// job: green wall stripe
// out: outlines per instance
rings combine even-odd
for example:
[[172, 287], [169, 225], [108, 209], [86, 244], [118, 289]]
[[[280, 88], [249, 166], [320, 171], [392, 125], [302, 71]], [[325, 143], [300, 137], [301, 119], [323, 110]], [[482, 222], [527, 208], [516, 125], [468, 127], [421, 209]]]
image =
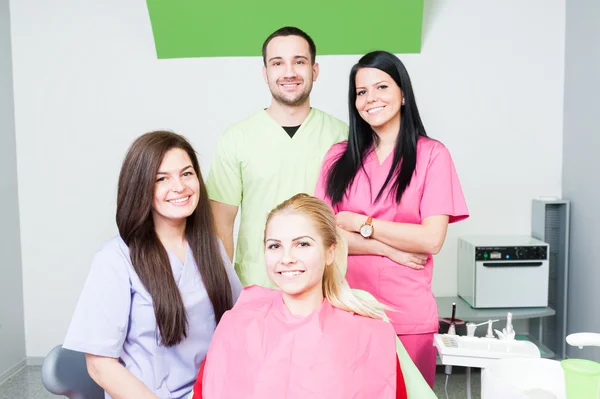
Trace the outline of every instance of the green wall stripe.
[[260, 55], [262, 43], [268, 35], [278, 28], [288, 25], [296, 26], [308, 33], [316, 42], [318, 55], [362, 54], [377, 49], [387, 50], [393, 53], [420, 53], [423, 10], [423, 0], [302, 0], [298, 1], [274, 0], [218, 0], [214, 1], [194, 0], [147, 0], [147, 3], [158, 59], [177, 58], [251, 56]]

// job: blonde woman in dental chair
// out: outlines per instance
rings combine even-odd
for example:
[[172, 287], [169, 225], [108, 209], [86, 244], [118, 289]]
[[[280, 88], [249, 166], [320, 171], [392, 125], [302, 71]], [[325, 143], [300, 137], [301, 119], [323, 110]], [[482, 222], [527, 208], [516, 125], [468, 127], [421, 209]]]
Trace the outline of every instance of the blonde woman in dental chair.
[[299, 194], [277, 206], [268, 216], [264, 236], [264, 249], [267, 274], [278, 290], [254, 286], [245, 288], [233, 309], [225, 313], [215, 332], [194, 388], [194, 398], [214, 399], [227, 398], [285, 398], [346, 399], [351, 397], [388, 399], [407, 398], [404, 378], [396, 352], [396, 335], [392, 325], [384, 321], [384, 313], [380, 304], [362, 299], [355, 295], [347, 284], [339, 265], [345, 263], [347, 249], [336, 228], [335, 217], [325, 202], [305, 194]]

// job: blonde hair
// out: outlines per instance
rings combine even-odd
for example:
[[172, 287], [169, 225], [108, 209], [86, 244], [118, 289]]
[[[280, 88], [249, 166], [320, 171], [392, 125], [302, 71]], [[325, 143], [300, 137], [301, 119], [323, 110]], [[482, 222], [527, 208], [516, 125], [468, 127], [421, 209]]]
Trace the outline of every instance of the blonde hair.
[[335, 254], [333, 263], [325, 266], [322, 289], [324, 297], [334, 306], [359, 315], [376, 319], [385, 319], [385, 306], [375, 301], [368, 301], [356, 296], [348, 284], [344, 276], [347, 265], [348, 251], [348, 246], [336, 225], [336, 220], [334, 214], [325, 202], [313, 196], [306, 194], [297, 194], [278, 205], [268, 214], [266, 224], [268, 225], [273, 216], [287, 212], [300, 214], [310, 219], [321, 236], [325, 249], [335, 244]]

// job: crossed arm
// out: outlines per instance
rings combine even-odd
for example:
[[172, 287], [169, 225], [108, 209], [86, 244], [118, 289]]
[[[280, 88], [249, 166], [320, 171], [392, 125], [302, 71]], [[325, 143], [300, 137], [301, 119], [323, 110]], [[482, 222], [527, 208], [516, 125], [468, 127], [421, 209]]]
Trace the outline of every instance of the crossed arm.
[[412, 268], [422, 268], [429, 254], [437, 254], [443, 245], [446, 235], [449, 219], [448, 215], [436, 215], [425, 218], [421, 224], [415, 224], [394, 222], [378, 219], [373, 219], [373, 236], [369, 239], [363, 238], [358, 232], [361, 226], [366, 220], [368, 216], [346, 211], [336, 214], [337, 224], [343, 231], [348, 244], [350, 254], [367, 254], [385, 256], [396, 262]]

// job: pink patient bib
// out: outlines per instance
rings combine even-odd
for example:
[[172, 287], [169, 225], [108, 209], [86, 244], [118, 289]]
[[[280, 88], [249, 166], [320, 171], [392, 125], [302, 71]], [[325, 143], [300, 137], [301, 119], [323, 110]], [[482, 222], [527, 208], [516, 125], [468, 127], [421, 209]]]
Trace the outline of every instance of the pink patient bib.
[[396, 336], [392, 325], [386, 322], [356, 315], [334, 307], [326, 300], [312, 313], [305, 317], [294, 317], [285, 306], [280, 291], [256, 286], [245, 288], [233, 309], [224, 315], [215, 332], [208, 351], [202, 382], [204, 399], [394, 399], [396, 395]]

